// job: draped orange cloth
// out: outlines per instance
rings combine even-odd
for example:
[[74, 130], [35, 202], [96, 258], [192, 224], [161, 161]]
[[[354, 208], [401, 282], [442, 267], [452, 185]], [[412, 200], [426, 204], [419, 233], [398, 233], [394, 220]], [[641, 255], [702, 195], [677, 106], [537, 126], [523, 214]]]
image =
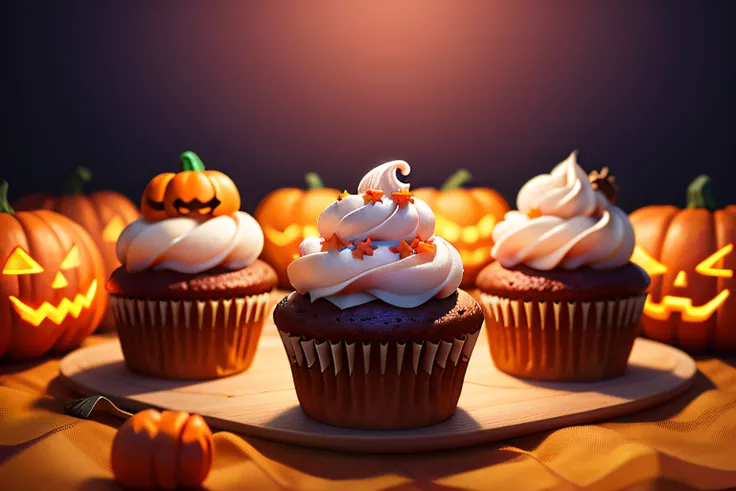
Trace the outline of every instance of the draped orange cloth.
[[[698, 358], [699, 371], [693, 384], [683, 395], [661, 406], [598, 424], [569, 427], [471, 448], [413, 455], [366, 455], [332, 452], [289, 446], [223, 432], [215, 433], [216, 454], [213, 469], [204, 486], [211, 491], [248, 489], [365, 490], [379, 489], [400, 490], [420, 489], [441, 490], [478, 489], [511, 490], [624, 489], [636, 490], [661, 489], [723, 489], [736, 486], [736, 357]], [[112, 439], [121, 420], [96, 412], [92, 420], [80, 420], [63, 414], [63, 401], [79, 397], [58, 378], [59, 357], [18, 364], [0, 364], [0, 490], [120, 490], [112, 478], [109, 456]], [[96, 335], [86, 341], [86, 345], [110, 340], [110, 336]]]

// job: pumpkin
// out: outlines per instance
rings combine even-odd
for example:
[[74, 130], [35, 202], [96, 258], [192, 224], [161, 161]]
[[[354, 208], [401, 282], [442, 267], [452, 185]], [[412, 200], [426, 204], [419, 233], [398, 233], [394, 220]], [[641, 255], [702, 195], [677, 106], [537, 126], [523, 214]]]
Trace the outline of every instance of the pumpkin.
[[197, 488], [206, 478], [212, 466], [214, 445], [211, 431], [201, 416], [181, 412], [165, 411], [160, 413], [152, 408], [135, 414], [123, 424], [114, 437], [111, 452], [111, 467], [116, 480], [125, 486], [142, 489], [159, 489], [170, 490], [182, 488]]
[[206, 170], [200, 158], [194, 152], [186, 151], [180, 155], [181, 172], [159, 174], [150, 181], [144, 191], [141, 204], [141, 210], [144, 218], [151, 223], [171, 217], [192, 216], [210, 217], [230, 215], [240, 209], [240, 194], [234, 182], [222, 172], [211, 170]]
[[51, 350], [65, 351], [77, 346], [96, 329], [105, 310], [106, 298], [102, 293], [106, 276], [101, 256], [89, 234], [79, 225], [63, 215], [47, 210], [14, 212], [7, 199], [7, 183], [0, 180], [0, 358], [23, 359], [37, 357]]
[[323, 210], [335, 200], [340, 193], [337, 189], [325, 188], [319, 176], [313, 172], [305, 175], [307, 190], [296, 188], [282, 188], [269, 193], [259, 204], [254, 215], [263, 230], [265, 240], [261, 258], [277, 271], [279, 288], [291, 289], [286, 272], [287, 266], [299, 256], [299, 245], [305, 237], [320, 237], [316, 224], [319, 217]]
[[734, 275], [736, 256], [733, 249], [736, 242], [736, 205], [717, 210], [710, 189], [710, 179], [706, 176], [698, 176], [688, 188], [686, 209], [680, 209], [674, 206], [646, 206], [629, 215], [636, 234], [636, 245], [632, 259], [649, 273], [651, 282], [642, 320], [644, 332], [648, 337], [693, 351], [709, 350], [736, 351], [736, 305]]
[[[87, 168], [80, 167], [63, 181], [62, 194], [55, 196], [39, 193], [25, 196], [14, 202], [12, 206], [17, 211], [44, 209], [55, 211], [70, 218], [79, 224], [90, 234], [102, 256], [107, 278], [120, 266], [116, 253], [116, 242], [122, 231], [127, 225], [140, 217], [140, 212], [128, 198], [117, 192], [107, 190], [84, 194], [84, 185], [91, 180], [92, 174]], [[114, 328], [115, 324], [110, 304], [102, 320], [102, 326], [108, 329]], [[98, 295], [108, 295], [102, 288]]]
[[435, 214], [436, 224], [436, 234], [449, 242], [459, 251], [464, 267], [464, 272], [461, 286], [472, 286], [481, 269], [493, 260], [490, 253], [494, 244], [491, 235], [496, 223], [502, 221], [505, 214], [510, 210], [509, 205], [501, 195], [493, 189], [480, 187], [467, 189], [461, 187], [472, 178], [471, 174], [466, 169], [460, 169], [448, 179], [439, 190], [432, 188], [419, 188], [412, 191], [415, 197], [422, 199], [431, 207]]

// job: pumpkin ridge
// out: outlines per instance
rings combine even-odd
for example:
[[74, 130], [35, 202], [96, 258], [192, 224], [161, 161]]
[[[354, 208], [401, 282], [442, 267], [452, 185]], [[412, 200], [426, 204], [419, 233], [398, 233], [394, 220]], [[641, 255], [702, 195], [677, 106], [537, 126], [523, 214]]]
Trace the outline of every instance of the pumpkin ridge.
[[[36, 212], [30, 212], [15, 214], [22, 229], [26, 240], [26, 252], [32, 257], [37, 257], [41, 254], [32, 245], [33, 241], [29, 240], [33, 235], [33, 223], [28, 223], [28, 219], [37, 220], [47, 226], [45, 222], [40, 218]], [[42, 274], [37, 274], [33, 275], [24, 275], [18, 277], [19, 283], [18, 293], [27, 299], [30, 293], [35, 290], [46, 290], [47, 286], [43, 280], [38, 279], [39, 276], [46, 276]], [[44, 334], [49, 337], [49, 339], [53, 338], [53, 341], [46, 340], [43, 346], [49, 346], [41, 352], [47, 352], [53, 348], [62, 336], [64, 329], [59, 326], [58, 328], [51, 328], [44, 330]], [[59, 294], [55, 293], [52, 298], [57, 305], [59, 301]], [[25, 290], [21, 287], [25, 283]], [[64, 259], [60, 258], [59, 264]], [[25, 321], [21, 320], [21, 326]], [[52, 336], [56, 331], [56, 337]], [[46, 267], [44, 267], [44, 272], [46, 271]]]
[[[76, 339], [76, 335], [82, 330], [79, 326], [73, 331], [68, 328], [63, 330], [61, 334], [54, 344], [55, 349], [58, 344], [64, 346], [71, 346], [70, 340]], [[55, 226], [40, 213], [36, 215], [51, 231], [53, 236], [56, 238], [59, 248], [62, 252], [62, 260], [66, 253], [64, 251], [66, 247]], [[71, 276], [59, 269], [70, 284], [76, 284], [79, 288], [80, 282], [80, 268], [74, 268], [74, 281], [69, 281]], [[81, 249], [84, 245], [84, 250], [79, 252], [85, 257], [89, 255], [85, 244], [79, 244], [70, 237], [69, 237], [71, 244], [76, 246]], [[54, 305], [57, 305], [67, 296], [61, 293], [63, 289], [58, 289], [54, 301]], [[74, 233], [78, 236], [75, 229]], [[92, 306], [89, 307], [91, 311]], [[80, 316], [82, 316], [83, 311]]]

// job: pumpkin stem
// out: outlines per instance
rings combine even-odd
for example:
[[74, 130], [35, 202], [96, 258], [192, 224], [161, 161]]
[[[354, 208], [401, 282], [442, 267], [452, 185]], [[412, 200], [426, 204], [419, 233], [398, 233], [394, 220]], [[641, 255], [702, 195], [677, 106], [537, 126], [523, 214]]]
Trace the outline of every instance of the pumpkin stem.
[[466, 169], [459, 169], [446, 180], [439, 190], [443, 191], [447, 191], [455, 189], [461, 187], [472, 179], [471, 173]]
[[8, 190], [9, 184], [4, 180], [0, 179], [0, 213], [7, 213], [11, 215], [15, 213], [14, 209], [11, 206], [8, 199]]
[[716, 209], [716, 205], [714, 196], [712, 190], [710, 177], [706, 175], [700, 175], [694, 179], [687, 189], [687, 208], [704, 208], [712, 211]]
[[307, 184], [307, 189], [318, 189], [324, 187], [324, 183], [321, 177], [317, 173], [313, 172], [309, 172], [305, 174], [305, 180]]
[[75, 195], [83, 193], [85, 184], [92, 180], [92, 172], [87, 167], [80, 166], [71, 174], [66, 177], [62, 183], [62, 195]]
[[197, 154], [191, 151], [184, 151], [180, 156], [182, 171], [191, 171], [200, 172], [205, 170], [205, 167], [201, 160]]

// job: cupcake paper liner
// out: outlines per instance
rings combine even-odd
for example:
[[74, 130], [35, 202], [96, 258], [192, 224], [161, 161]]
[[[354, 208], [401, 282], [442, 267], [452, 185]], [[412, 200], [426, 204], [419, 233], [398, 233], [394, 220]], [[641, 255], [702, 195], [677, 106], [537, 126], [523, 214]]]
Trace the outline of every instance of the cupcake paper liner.
[[131, 370], [147, 375], [171, 379], [205, 379], [227, 376], [247, 369], [253, 361], [264, 322], [270, 294], [265, 293], [246, 297], [203, 301], [189, 300], [145, 299], [110, 295], [122, 349], [126, 364]]
[[302, 409], [312, 418], [334, 426], [368, 429], [400, 429], [426, 426], [437, 423], [451, 416], [457, 405], [468, 363], [480, 330], [453, 339], [437, 342], [336, 342], [304, 338], [279, 330], [290, 362], [296, 391]]
[[623, 375], [639, 326], [646, 294], [592, 301], [529, 301], [507, 298], [481, 293], [480, 298], [486, 321], [486, 327], [492, 359], [497, 368], [512, 375], [534, 379], [564, 381], [591, 381]]

